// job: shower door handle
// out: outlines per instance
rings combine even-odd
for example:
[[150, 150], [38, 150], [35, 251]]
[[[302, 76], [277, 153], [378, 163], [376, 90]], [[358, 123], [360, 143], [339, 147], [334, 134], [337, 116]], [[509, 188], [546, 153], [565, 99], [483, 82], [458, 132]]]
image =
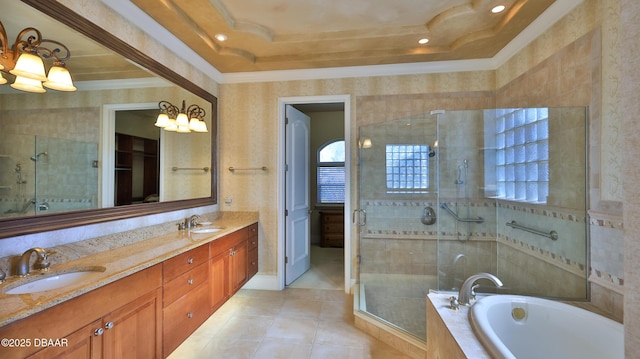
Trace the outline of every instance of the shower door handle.
[[352, 222], [361, 227], [366, 225], [366, 210], [362, 209], [357, 209], [353, 211], [352, 220]]

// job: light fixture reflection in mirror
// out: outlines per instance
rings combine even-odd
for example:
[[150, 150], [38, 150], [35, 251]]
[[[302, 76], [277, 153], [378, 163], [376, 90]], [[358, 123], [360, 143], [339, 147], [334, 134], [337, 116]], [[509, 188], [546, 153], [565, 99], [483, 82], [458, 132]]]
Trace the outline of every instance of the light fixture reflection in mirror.
[[192, 104], [187, 108], [184, 100], [183, 100], [181, 109], [167, 101], [163, 100], [158, 103], [160, 112], [154, 125], [167, 131], [183, 133], [196, 132], [208, 132], [204, 118], [206, 111], [196, 104]]
[[[0, 70], [6, 71], [16, 77], [11, 86], [16, 89], [29, 92], [42, 93], [47, 91], [41, 85], [59, 91], [76, 91], [69, 72], [66, 68], [65, 63], [70, 57], [70, 51], [65, 45], [55, 40], [43, 39], [39, 30], [29, 27], [22, 30], [18, 35], [14, 44], [9, 48], [7, 34], [3, 24], [0, 21], [0, 40], [2, 44], [0, 60]], [[43, 59], [53, 59], [53, 63], [49, 71], [49, 76], [45, 75], [45, 64]], [[8, 83], [6, 79], [0, 74], [0, 84]], [[45, 42], [50, 47], [44, 47]]]

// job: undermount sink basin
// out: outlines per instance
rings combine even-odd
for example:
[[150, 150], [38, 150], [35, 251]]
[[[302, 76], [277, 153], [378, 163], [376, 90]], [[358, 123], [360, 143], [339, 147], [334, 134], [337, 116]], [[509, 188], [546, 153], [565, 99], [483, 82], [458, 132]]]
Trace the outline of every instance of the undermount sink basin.
[[223, 229], [224, 228], [215, 228], [211, 227], [213, 228], [202, 228], [194, 229], [190, 230], [191, 233], [200, 234], [210, 233], [214, 233], [219, 231]]
[[61, 273], [51, 272], [40, 274], [36, 274], [19, 281], [4, 290], [5, 294], [27, 294], [62, 288], [68, 285], [73, 284], [86, 279], [94, 275], [105, 271], [105, 267], [90, 267]]

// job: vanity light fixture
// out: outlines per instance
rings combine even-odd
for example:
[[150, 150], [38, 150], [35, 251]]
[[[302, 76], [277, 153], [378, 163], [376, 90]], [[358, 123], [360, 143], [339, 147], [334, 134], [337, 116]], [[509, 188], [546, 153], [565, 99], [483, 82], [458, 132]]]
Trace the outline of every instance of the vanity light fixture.
[[[76, 91], [69, 72], [66, 68], [65, 63], [70, 57], [70, 50], [63, 44], [57, 41], [49, 39], [43, 39], [39, 30], [29, 27], [22, 30], [18, 35], [14, 44], [9, 48], [8, 39], [4, 25], [0, 21], [0, 71], [4, 71], [14, 75], [15, 79], [11, 86], [16, 89], [29, 92], [41, 93], [46, 92], [42, 85], [48, 88], [61, 91]], [[43, 59], [53, 59], [53, 63], [46, 76], [45, 72], [45, 65]], [[0, 84], [8, 83], [5, 79], [0, 72]], [[46, 43], [48, 47], [42, 46]]]
[[158, 103], [160, 112], [154, 125], [167, 131], [183, 133], [196, 132], [208, 132], [204, 117], [207, 111], [195, 104], [191, 104], [188, 108], [183, 100], [181, 109], [167, 101], [163, 100]]

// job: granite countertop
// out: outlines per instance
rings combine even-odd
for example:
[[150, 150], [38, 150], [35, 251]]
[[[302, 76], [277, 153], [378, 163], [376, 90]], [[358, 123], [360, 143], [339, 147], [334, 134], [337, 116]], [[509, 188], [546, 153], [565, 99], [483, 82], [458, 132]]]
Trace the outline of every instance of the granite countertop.
[[[104, 266], [104, 271], [97, 271], [87, 278], [59, 289], [27, 294], [4, 294], [5, 289], [16, 287], [17, 282], [29, 281], [30, 277], [24, 278], [8, 277], [6, 281], [0, 285], [0, 327], [29, 316], [100, 287], [164, 261], [170, 258], [215, 240], [258, 221], [258, 215], [254, 212], [240, 212], [235, 214], [223, 215], [212, 220], [209, 226], [222, 228], [219, 232], [199, 234], [176, 230], [174, 224], [163, 227], [164, 234], [138, 240], [130, 240], [124, 245], [119, 245], [119, 240], [127, 232], [114, 236], [109, 236], [89, 244], [81, 242], [65, 245], [62, 251], [87, 253], [87, 247], [99, 247], [93, 253], [69, 260], [59, 261], [52, 259], [50, 269], [44, 276], [87, 269], [99, 269]], [[31, 275], [37, 279], [39, 274]]]

